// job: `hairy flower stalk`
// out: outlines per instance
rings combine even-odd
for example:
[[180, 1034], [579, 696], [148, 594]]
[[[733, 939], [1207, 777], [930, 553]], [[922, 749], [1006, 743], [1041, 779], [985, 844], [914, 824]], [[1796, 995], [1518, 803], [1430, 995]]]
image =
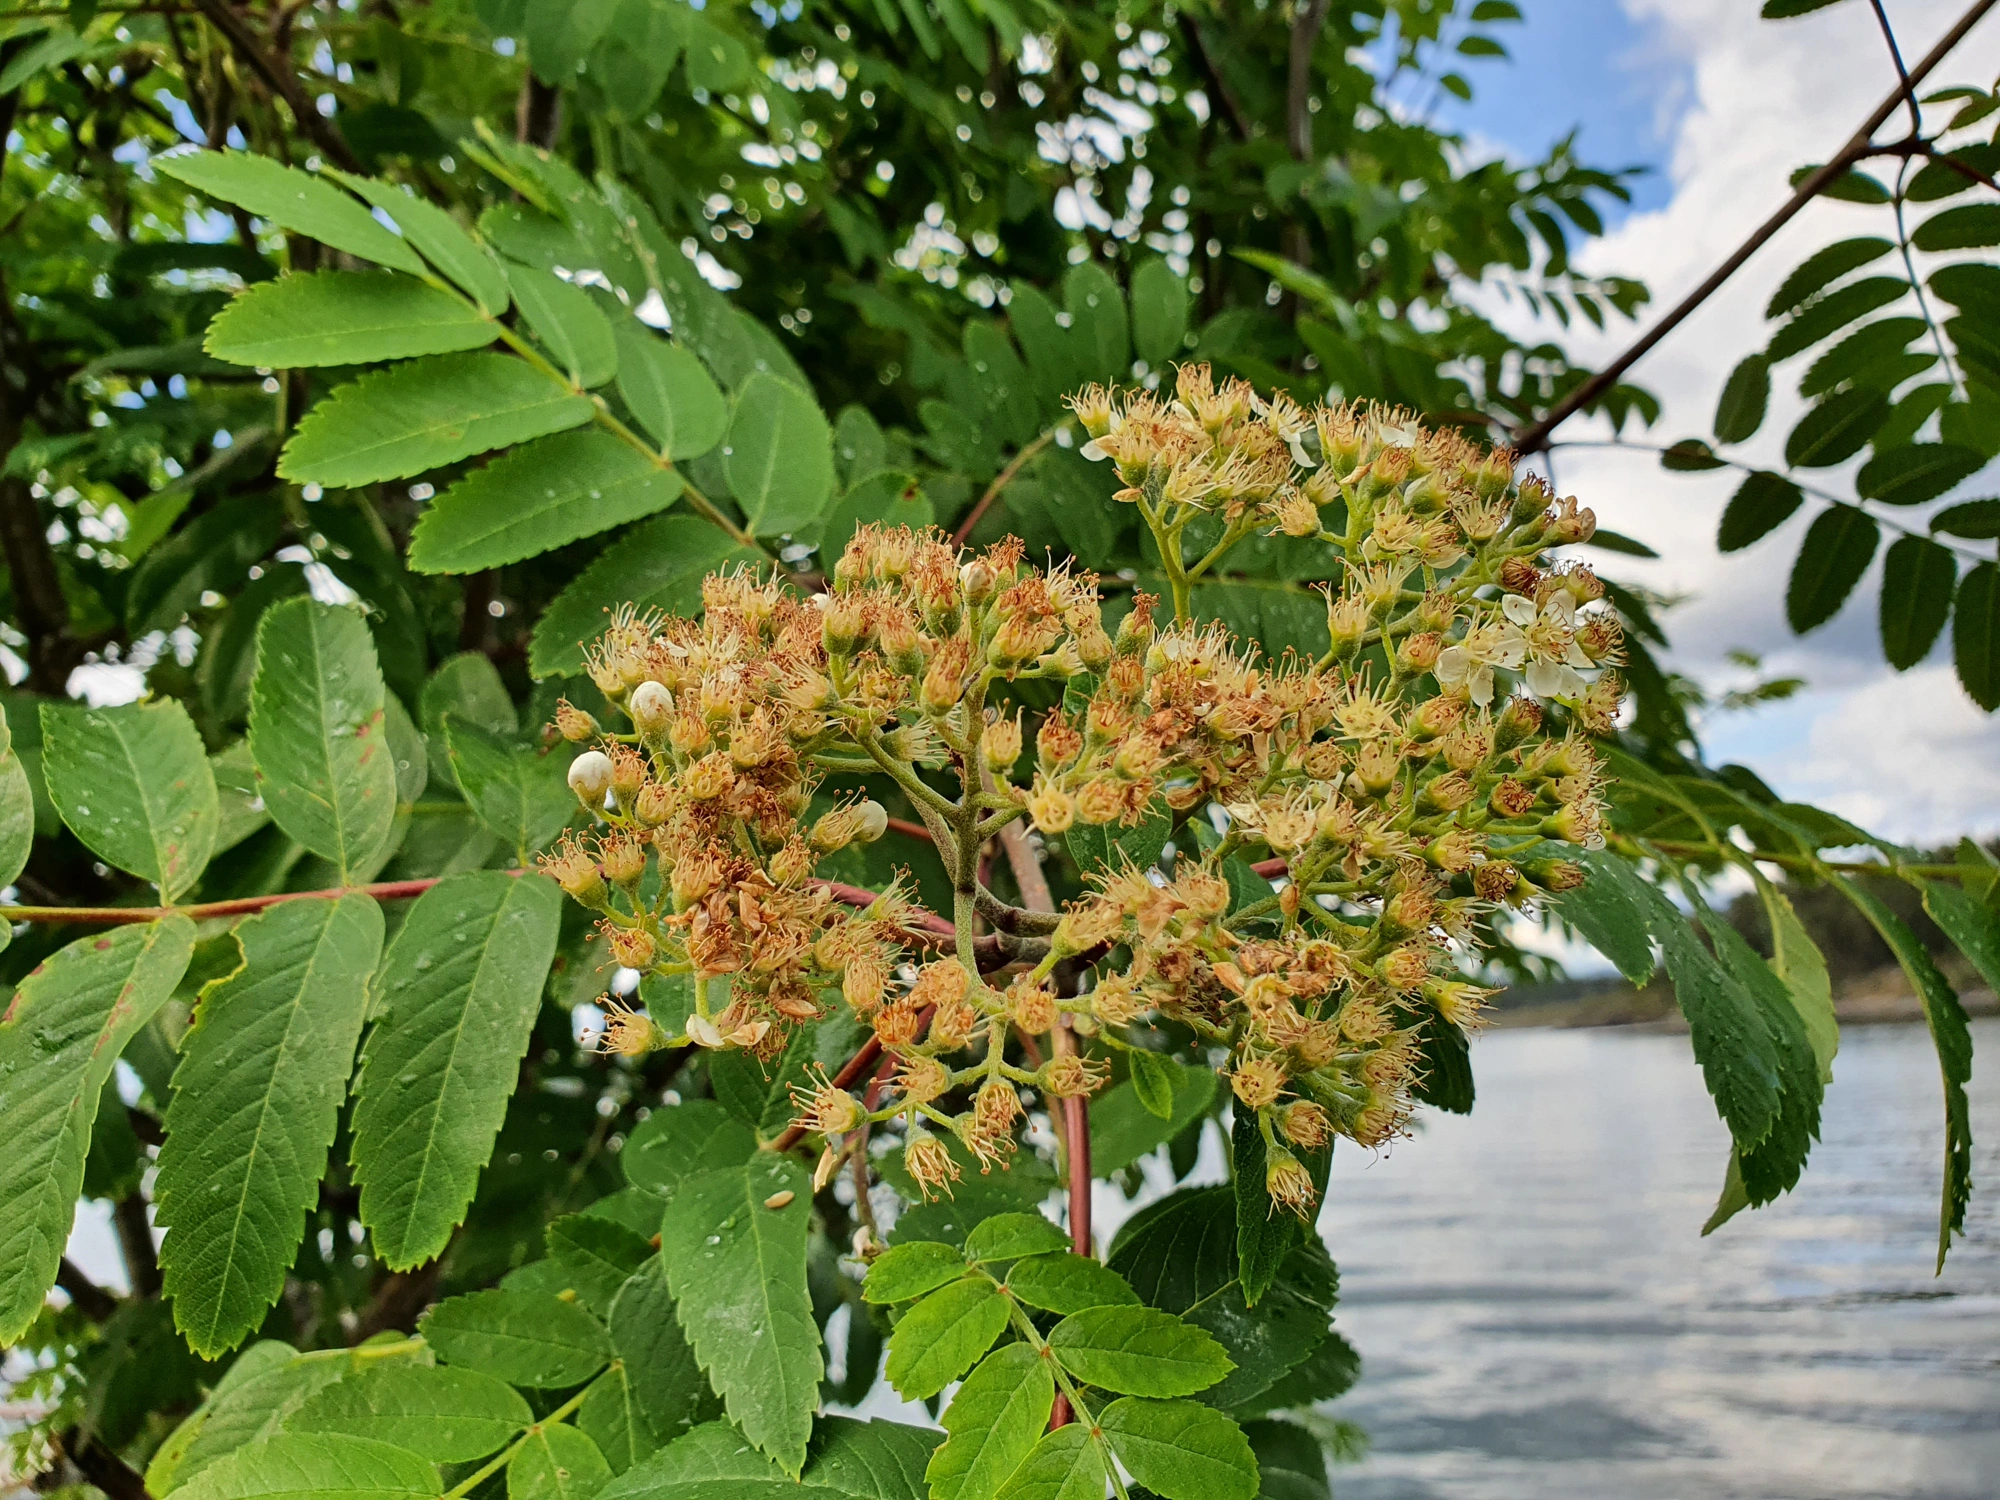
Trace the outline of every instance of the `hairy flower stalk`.
[[[592, 679], [633, 727], [577, 758], [570, 781], [599, 831], [544, 858], [563, 890], [597, 914], [617, 961], [648, 974], [689, 976], [693, 1007], [679, 1035], [617, 1008], [605, 1044], [627, 1054], [683, 1044], [775, 1057], [796, 1028], [843, 1007], [889, 1055], [887, 1097], [877, 1109], [821, 1077], [794, 1091], [799, 1129], [837, 1143], [870, 1123], [901, 1122], [907, 1173], [925, 1195], [949, 1191], [965, 1168], [1005, 1169], [1018, 1147], [1029, 1101], [1088, 1096], [1136, 1029], [1167, 1022], [1222, 1061], [1235, 1106], [1258, 1117], [1272, 1205], [1310, 1215], [1314, 1177], [1298, 1159], [1341, 1135], [1372, 1148], [1406, 1129], [1430, 1027], [1475, 1027], [1486, 993], [1471, 978], [1489, 917], [1581, 879], [1563, 848], [1603, 843], [1603, 768], [1587, 736], [1611, 730], [1621, 702], [1618, 625], [1588, 569], [1552, 562], [1547, 549], [1591, 534], [1591, 514], [1512, 474], [1512, 459], [1373, 407], [1306, 408], [1185, 366], [1172, 395], [1088, 390], [1073, 401], [1093, 458], [1107, 460], [1158, 542], [1174, 602], [1170, 619], [1142, 592], [1109, 622], [1094, 574], [1028, 566], [1017, 540], [964, 556], [934, 532], [861, 527], [813, 598], [741, 571], [708, 578], [700, 620], [620, 612], [588, 657]], [[1318, 659], [1271, 658], [1192, 614], [1193, 586], [1235, 542], [1260, 531], [1318, 540], [1342, 563], [1327, 592], [1328, 648]], [[815, 878], [823, 861], [887, 831], [880, 803], [815, 797], [826, 775], [863, 769], [891, 777], [923, 819], [955, 894], [956, 952], [912, 968], [905, 937], [916, 910], [898, 883], [863, 910], [840, 905]], [[1084, 827], [1130, 828], [1163, 811], [1222, 830], [1202, 857], [1190, 832], [1170, 869], [1097, 869], [1065, 912], [1046, 917], [1011, 907], [979, 882], [981, 847], [1018, 818], [1054, 838]], [[975, 961], [971, 932], [979, 915], [1016, 936], [1018, 963], [989, 979]], [[1245, 900], [1230, 872], [1275, 855], [1287, 872], [1277, 894]], [[1064, 704], [1024, 725], [1011, 684], [1060, 684]], [[1067, 1019], [1084, 1050], [1052, 1057], [1032, 1043]], [[560, 732], [587, 740], [597, 724], [565, 705]], [[1036, 1066], [1009, 1061], [1015, 1036]]]

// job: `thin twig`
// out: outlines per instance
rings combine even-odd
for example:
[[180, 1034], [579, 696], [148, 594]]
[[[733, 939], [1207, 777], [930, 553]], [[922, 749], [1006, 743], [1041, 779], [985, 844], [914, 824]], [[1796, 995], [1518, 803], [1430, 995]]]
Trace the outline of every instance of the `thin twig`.
[[342, 169], [359, 174], [364, 168], [335, 126], [321, 115], [305, 93], [289, 54], [282, 59], [272, 56], [243, 17], [225, 0], [195, 0], [196, 9], [227, 39], [233, 49], [286, 103], [299, 130]]
[[1619, 357], [1556, 404], [1548, 414], [1515, 436], [1510, 445], [1523, 456], [1545, 448], [1554, 429], [1610, 389], [1624, 374], [1694, 312], [1790, 220], [1859, 159], [1870, 152], [1873, 134], [1903, 102], [1906, 92], [1920, 83], [2000, 0], [1977, 0], [1909, 74], [1876, 108], [1840, 151], [1802, 182], [1787, 202], [1755, 231], [1698, 286]]
[[1054, 428], [1043, 433], [1019, 450], [1013, 459], [1003, 468], [955, 531], [952, 540], [954, 546], [963, 547], [977, 524], [1026, 464], [1047, 447], [1054, 437]]

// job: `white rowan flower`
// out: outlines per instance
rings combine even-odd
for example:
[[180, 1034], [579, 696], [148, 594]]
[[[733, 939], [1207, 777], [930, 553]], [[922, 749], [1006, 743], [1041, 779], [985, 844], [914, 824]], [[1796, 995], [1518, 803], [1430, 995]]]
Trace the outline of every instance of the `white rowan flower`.
[[1518, 669], [1529, 653], [1529, 639], [1511, 619], [1473, 625], [1461, 641], [1441, 651], [1433, 671], [1441, 687], [1448, 692], [1466, 691], [1473, 703], [1482, 708], [1489, 706], [1495, 695], [1494, 668]]
[[1576, 642], [1576, 608], [1574, 598], [1565, 590], [1555, 590], [1540, 608], [1526, 596], [1508, 595], [1502, 602], [1503, 613], [1522, 635], [1527, 647], [1526, 686], [1536, 698], [1580, 697], [1589, 686], [1579, 672], [1595, 665]]

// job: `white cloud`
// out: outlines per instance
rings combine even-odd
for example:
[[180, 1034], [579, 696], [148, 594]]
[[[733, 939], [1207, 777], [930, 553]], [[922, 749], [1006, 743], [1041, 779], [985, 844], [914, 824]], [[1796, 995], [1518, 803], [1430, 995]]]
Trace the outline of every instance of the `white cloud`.
[[[1871, 577], [1834, 621], [1804, 639], [1792, 637], [1782, 614], [1785, 578], [1812, 506], [1757, 548], [1725, 558], [1714, 548], [1715, 529], [1735, 476], [1665, 474], [1650, 454], [1576, 446], [1553, 456], [1559, 486], [1593, 507], [1604, 525], [1647, 542], [1663, 555], [1657, 563], [1618, 559], [1612, 574], [1688, 597], [1668, 618], [1675, 665], [1708, 682], [1727, 674], [1724, 653], [1737, 646], [1762, 652], [1772, 669], [1807, 677], [1815, 691], [1797, 704], [1715, 724], [1715, 740], [1788, 796], [1819, 800], [1892, 837], [1918, 839], [2000, 825], [2000, 724], [1964, 700], [1947, 665], [1896, 675], [1881, 661]], [[1578, 257], [1586, 271], [1635, 275], [1649, 282], [1656, 300], [1641, 326], [1678, 301], [1787, 196], [1789, 173], [1836, 150], [1887, 91], [1895, 78], [1868, 6], [1847, 4], [1787, 23], [1765, 22], [1748, 0], [1621, 0], [1629, 17], [1685, 62], [1693, 83], [1669, 153], [1672, 199], [1659, 209], [1636, 213]], [[1883, 232], [1879, 211], [1825, 200], [1810, 206], [1633, 372], [1666, 407], [1652, 441], [1706, 433], [1728, 369], [1766, 337], [1763, 308], [1778, 281], [1812, 249], [1846, 235]], [[1888, 7], [1907, 59], [1922, 56], [1963, 10], [1960, 0], [1893, 0]], [[2000, 22], [1989, 17], [1930, 82], [1934, 86], [1987, 73]], [[1800, 403], [1793, 372], [1773, 392], [1773, 411], [1749, 456], [1774, 462]], [[1605, 334], [1572, 330], [1570, 344], [1582, 359], [1602, 362], [1630, 342], [1633, 326], [1615, 324]], [[1579, 419], [1561, 431], [1571, 441], [1608, 435]], [[1852, 493], [1843, 471], [1828, 471], [1826, 488]]]

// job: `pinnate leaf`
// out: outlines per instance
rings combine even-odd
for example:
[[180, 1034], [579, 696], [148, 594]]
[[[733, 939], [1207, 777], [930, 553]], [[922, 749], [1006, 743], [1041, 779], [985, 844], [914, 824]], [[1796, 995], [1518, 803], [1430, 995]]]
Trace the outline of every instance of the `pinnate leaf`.
[[969, 1232], [965, 1241], [965, 1253], [968, 1259], [978, 1262], [991, 1263], [1068, 1248], [1070, 1239], [1062, 1229], [1038, 1213], [1021, 1212], [995, 1215], [984, 1219]]
[[621, 1361], [635, 1401], [655, 1437], [664, 1442], [678, 1439], [691, 1429], [722, 1415], [722, 1403], [713, 1393], [682, 1330], [663, 1260], [655, 1254], [628, 1279], [612, 1304], [608, 1324], [616, 1355]]
[[382, 964], [374, 1024], [367, 1041], [355, 1092], [353, 1162], [361, 1193], [360, 1214], [373, 1236], [375, 1253], [396, 1270], [412, 1267], [439, 1255], [468, 1206], [514, 1091], [517, 1066], [526, 1049], [557, 940], [562, 902], [556, 886], [540, 877], [477, 871], [450, 876], [413, 903]]
[[[925, 1475], [935, 1500], [990, 1500], [1029, 1456], [1048, 1422], [1056, 1388], [1047, 1362], [1025, 1343], [1013, 1343], [992, 1353], [968, 1376], [941, 1417], [949, 1437], [932, 1455]], [[1100, 1488], [1090, 1500], [1102, 1500]]]
[[1894, 242], [1881, 237], [1862, 237], [1837, 242], [1816, 252], [1785, 278], [1769, 302], [1765, 314], [1767, 318], [1776, 318], [1793, 311], [1810, 297], [1837, 279], [1892, 252], [1895, 248]]
[[713, 1099], [696, 1099], [656, 1110], [633, 1130], [618, 1158], [630, 1184], [668, 1199], [686, 1179], [703, 1171], [740, 1165], [750, 1160], [758, 1146], [752, 1128]]
[[247, 1446], [211, 1466], [175, 1493], [187, 1500], [427, 1500], [443, 1491], [435, 1466], [415, 1454], [369, 1438], [330, 1433], [286, 1434]]
[[491, 1455], [535, 1419], [526, 1399], [505, 1382], [477, 1370], [410, 1364], [378, 1364], [318, 1390], [284, 1425], [290, 1433], [340, 1433], [385, 1442], [437, 1463], [469, 1462]]
[[1005, 1329], [1009, 1319], [1009, 1303], [989, 1277], [974, 1277], [949, 1284], [916, 1304], [896, 1325], [891, 1336], [885, 1374], [895, 1389], [907, 1399], [927, 1399], [961, 1376], [981, 1358]]
[[1152, 1401], [1127, 1398], [1114, 1402], [1100, 1414], [1100, 1424], [1115, 1453], [1132, 1476], [1165, 1500], [1252, 1500], [1259, 1492], [1259, 1469], [1247, 1439], [1235, 1421], [1211, 1408], [1187, 1401]]
[[1041, 1437], [1018, 1470], [999, 1493], [1001, 1500], [1101, 1500], [1108, 1477], [1102, 1446], [1081, 1422], [1072, 1422]]
[[562, 750], [545, 751], [515, 742], [478, 725], [447, 715], [443, 732], [453, 775], [482, 825], [502, 840], [523, 860], [552, 841], [577, 810], [577, 802], [566, 781], [570, 755]]
[[1937, 498], [1986, 466], [1986, 456], [1976, 450], [1948, 443], [1911, 443], [1877, 452], [1861, 467], [1856, 480], [1858, 495], [1893, 505], [1915, 505]]
[[85, 845], [114, 866], [155, 882], [165, 902], [173, 902], [194, 885], [208, 863], [219, 823], [218, 793], [200, 736], [185, 708], [169, 698], [105, 709], [47, 702], [41, 707], [43, 772], [51, 801], [63, 820]]
[[1768, 403], [1770, 387], [1769, 362], [1763, 355], [1752, 354], [1739, 362], [1726, 381], [1720, 396], [1713, 426], [1715, 437], [1722, 443], [1737, 443], [1747, 440], [1761, 426]]
[[167, 175], [288, 230], [369, 261], [420, 276], [428, 269], [406, 242], [375, 220], [367, 210], [325, 180], [262, 156], [236, 151], [202, 151], [153, 158], [153, 167]]
[[770, 1152], [743, 1165], [707, 1171], [687, 1179], [676, 1189], [662, 1227], [662, 1253], [683, 1329], [700, 1363], [743, 1435], [795, 1477], [803, 1467], [824, 1364], [807, 1285], [806, 1256], [810, 1225], [810, 1176], [800, 1164]]
[[870, 1303], [885, 1304], [913, 1300], [965, 1275], [968, 1268], [963, 1256], [950, 1246], [931, 1241], [914, 1241], [892, 1247], [869, 1266], [863, 1290], [864, 1299]]
[[2000, 499], [1987, 498], [1963, 502], [1946, 508], [1931, 517], [1930, 526], [1933, 531], [1969, 539], [1989, 539], [2000, 536]]
[[1065, 1315], [1098, 1306], [1136, 1305], [1140, 1299], [1123, 1277], [1100, 1262], [1067, 1250], [1030, 1256], [1015, 1263], [1007, 1277], [1006, 1287], [1017, 1299], [1035, 1307]]
[[433, 356], [372, 372], [333, 391], [306, 414], [280, 456], [279, 475], [288, 480], [340, 489], [411, 476], [488, 451], [580, 425], [593, 417], [593, 402], [543, 375], [523, 360], [490, 351]]
[[729, 405], [695, 354], [681, 345], [645, 331], [630, 321], [617, 327], [618, 359], [617, 390], [642, 428], [653, 437], [662, 453], [671, 458], [693, 458], [709, 451], [722, 439], [729, 423]]
[[504, 267], [514, 301], [535, 336], [577, 390], [590, 389], [609, 381], [617, 370], [618, 353], [610, 322], [585, 291], [543, 269], [511, 263]]
[[57, 1272], [69, 1235], [97, 1111], [120, 1052], [172, 994], [192, 956], [196, 929], [187, 918], [178, 915], [83, 937], [52, 955], [22, 980], [0, 1020], [0, 1192], [0, 1341], [11, 1344], [37, 1315]]
[[1853, 505], [1834, 504], [1814, 519], [1805, 536], [1788, 585], [1786, 600], [1787, 619], [1795, 633], [1803, 634], [1831, 619], [1850, 595], [1871, 562], [1880, 540], [1879, 526], [1871, 516]]
[[507, 1467], [507, 1500], [590, 1500], [612, 1477], [611, 1467], [592, 1439], [569, 1423], [538, 1425], [514, 1455]]
[[680, 497], [681, 476], [610, 433], [588, 429], [552, 435], [514, 450], [466, 476], [436, 499], [420, 518], [410, 541], [409, 567], [424, 573], [467, 573], [518, 561], [662, 510]]
[[1880, 604], [1880, 625], [1885, 657], [1896, 670], [1905, 670], [1922, 660], [1938, 637], [1950, 612], [1956, 577], [1956, 564], [1951, 552], [1937, 543], [1919, 536], [1903, 536], [1891, 545], [1885, 557]]
[[430, 1309], [419, 1324], [419, 1331], [441, 1361], [477, 1369], [514, 1385], [537, 1389], [564, 1389], [580, 1385], [608, 1363], [613, 1354], [604, 1328], [582, 1308], [551, 1295], [511, 1290], [489, 1290], [449, 1298]]
[[486, 314], [496, 318], [508, 310], [510, 299], [505, 277], [493, 257], [449, 213], [397, 185], [370, 178], [352, 176], [331, 168], [323, 170], [391, 219], [407, 241], [447, 277], [475, 299]]
[[762, 536], [792, 531], [816, 521], [833, 491], [834, 477], [831, 428], [811, 395], [773, 374], [756, 372], [742, 383], [729, 426], [723, 462], [732, 493], [742, 506], [751, 531]]
[[1143, 1306], [1099, 1306], [1068, 1315], [1049, 1335], [1048, 1343], [1063, 1366], [1082, 1382], [1124, 1394], [1166, 1397], [1189, 1395], [1212, 1386], [1235, 1366], [1211, 1335], [1171, 1314]]
[[208, 326], [203, 347], [214, 357], [247, 366], [283, 368], [353, 365], [483, 348], [496, 337], [496, 324], [461, 299], [408, 276], [384, 272], [315, 272], [287, 275], [253, 286], [233, 300]]
[[277, 904], [236, 928], [245, 962], [234, 974], [205, 990], [175, 1072], [157, 1181], [157, 1221], [167, 1229], [160, 1256], [165, 1293], [173, 1299], [176, 1324], [196, 1352], [212, 1358], [253, 1332], [282, 1291], [335, 1134], [384, 932], [383, 912], [371, 897], [352, 895]]
[[1993, 562], [1982, 562], [1967, 572], [1958, 589], [1953, 622], [1953, 661], [1962, 686], [1975, 703], [1990, 713], [2000, 708], [2000, 568]]
[[1749, 546], [1785, 522], [1803, 503], [1803, 494], [1793, 482], [1779, 474], [1759, 470], [1747, 476], [1727, 504], [1719, 526], [1717, 545], [1722, 552], [1734, 552]]
[[550, 1259], [562, 1269], [566, 1285], [576, 1293], [578, 1302], [602, 1319], [629, 1277], [653, 1255], [647, 1240], [632, 1229], [609, 1219], [586, 1214], [572, 1214], [556, 1220], [544, 1231]]
[[297, 842], [335, 864], [345, 878], [353, 878], [376, 858], [390, 834], [397, 800], [396, 769], [386, 730], [385, 689], [371, 636], [360, 611], [299, 597], [268, 609], [258, 629], [256, 674], [251, 687], [249, 738], [260, 790], [274, 821]]

